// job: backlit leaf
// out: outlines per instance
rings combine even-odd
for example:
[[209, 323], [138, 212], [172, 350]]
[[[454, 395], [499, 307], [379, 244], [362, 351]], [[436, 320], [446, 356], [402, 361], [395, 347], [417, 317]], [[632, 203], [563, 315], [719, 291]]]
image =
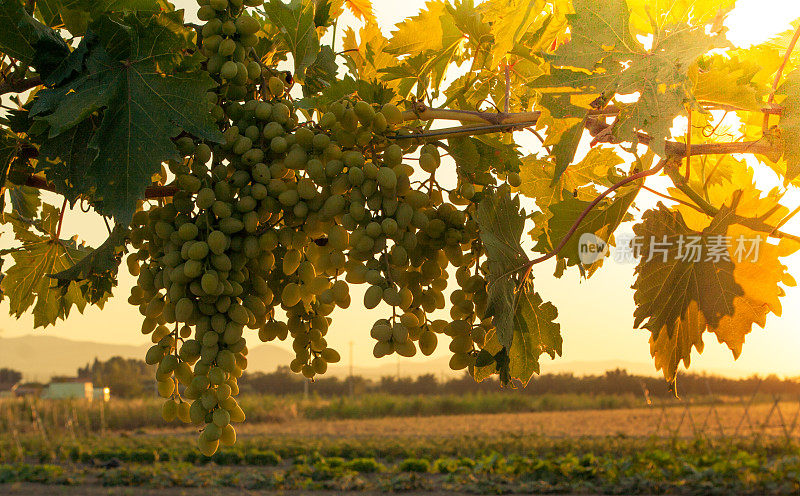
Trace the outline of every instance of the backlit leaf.
[[58, 160], [51, 152], [64, 155], [59, 159], [66, 161], [84, 153], [70, 145], [70, 137], [60, 138], [61, 134], [74, 128], [94, 112], [103, 110], [100, 126], [90, 139], [85, 157], [93, 157], [87, 170], [79, 170], [80, 165], [73, 162], [68, 176], [70, 181], [83, 177], [88, 179], [84, 184], [69, 182], [72, 195], [95, 187], [95, 198], [102, 200], [97, 209], [101, 213], [111, 215], [121, 224], [127, 225], [133, 213], [136, 201], [142, 198], [152, 176], [166, 160], [180, 158], [171, 138], [184, 131], [201, 138], [217, 142], [221, 136], [205, 106], [204, 94], [216, 85], [207, 74], [196, 70], [182, 71], [177, 66], [184, 60], [179, 50], [191, 45], [192, 32], [182, 26], [180, 13], [160, 15], [143, 21], [132, 15], [124, 17], [126, 24], [110, 20], [96, 24], [97, 35], [87, 36], [82, 42], [89, 46], [85, 55], [74, 51], [73, 56], [81, 57], [84, 70], [81, 75], [57, 87], [40, 92], [31, 113], [50, 126], [49, 138], [66, 142], [61, 144], [44, 144], [50, 162]]
[[271, 23], [279, 29], [281, 38], [288, 49], [292, 54], [294, 62], [294, 77], [299, 81], [304, 81], [306, 69], [312, 65], [318, 56], [320, 49], [319, 37], [316, 31], [314, 3], [294, 0], [288, 5], [279, 0], [272, 0], [264, 4], [264, 8]]

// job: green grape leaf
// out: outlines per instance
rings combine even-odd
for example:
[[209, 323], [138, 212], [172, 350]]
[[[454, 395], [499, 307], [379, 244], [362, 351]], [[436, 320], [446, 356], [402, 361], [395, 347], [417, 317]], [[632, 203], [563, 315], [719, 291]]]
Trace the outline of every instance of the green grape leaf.
[[686, 105], [694, 103], [689, 76], [689, 69], [698, 58], [710, 50], [725, 45], [722, 34], [709, 35], [705, 25], [671, 24], [658, 28], [654, 36], [653, 46], [648, 50], [631, 35], [628, 8], [624, 0], [574, 0], [575, 14], [569, 15], [571, 39], [568, 43], [561, 45], [551, 57], [552, 63], [568, 70], [555, 70], [534, 83], [534, 87], [575, 88], [588, 95], [601, 94], [604, 101], [609, 101], [615, 94], [624, 95], [639, 94], [635, 103], [624, 104], [612, 127], [613, 135], [622, 141], [638, 143], [637, 131], [643, 131], [651, 137], [650, 148], [662, 157], [665, 153], [665, 143], [675, 118], [685, 111]]
[[41, 217], [32, 222], [20, 218], [14, 214], [5, 216], [11, 219], [16, 234], [26, 224], [41, 232], [41, 236], [27, 228], [23, 236], [16, 236], [22, 243], [22, 249], [10, 253], [15, 264], [6, 271], [5, 276], [0, 283], [0, 290], [8, 300], [11, 315], [18, 318], [31, 307], [34, 318], [34, 327], [45, 327], [67, 317], [73, 305], [82, 312], [86, 305], [86, 301], [75, 286], [64, 290], [57, 288], [49, 275], [69, 268], [86, 254], [87, 249], [76, 244], [75, 240], [61, 240], [55, 238], [60, 211], [51, 205], [43, 204]]
[[784, 150], [783, 154], [786, 164], [785, 181], [789, 182], [800, 176], [800, 70], [795, 70], [788, 74], [776, 93], [784, 98], [779, 102], [783, 108], [779, 123]]
[[43, 172], [49, 183], [53, 185], [56, 192], [63, 195], [73, 204], [80, 195], [91, 194], [91, 179], [86, 176], [91, 169], [92, 163], [96, 152], [88, 147], [94, 131], [94, 127], [88, 119], [50, 139], [45, 140], [40, 147], [36, 168], [37, 172]]
[[539, 293], [533, 292], [532, 288], [526, 288], [518, 297], [514, 321], [514, 336], [512, 344], [508, 351], [509, 363], [509, 371], [512, 377], [519, 379], [525, 386], [534, 373], [540, 374], [540, 358], [542, 354], [548, 354], [551, 359], [561, 355], [563, 342], [560, 331], [560, 325], [556, 321], [558, 314], [557, 308], [551, 303], [543, 301]]
[[8, 188], [8, 192], [13, 213], [24, 219], [34, 219], [41, 205], [40, 191], [36, 188], [25, 186], [13, 186]]
[[329, 46], [322, 47], [318, 56], [312, 65], [306, 71], [307, 76], [306, 83], [303, 87], [303, 94], [306, 96], [318, 93], [329, 87], [338, 81], [338, 66], [336, 62], [336, 55]]
[[491, 171], [498, 174], [509, 172], [519, 172], [522, 163], [517, 145], [513, 142], [509, 143], [503, 142], [499, 137], [487, 135], [474, 137], [459, 137], [448, 140], [451, 154], [461, 174], [472, 174]]
[[265, 11], [271, 23], [279, 29], [281, 39], [286, 47], [292, 54], [294, 62], [294, 78], [301, 82], [305, 81], [305, 72], [315, 61], [320, 51], [320, 45], [315, 23], [315, 9], [314, 2], [303, 2], [299, 0], [292, 0], [290, 4], [285, 4], [280, 0], [272, 0], [264, 4]]
[[491, 26], [484, 20], [482, 15], [476, 8], [474, 0], [456, 0], [451, 4], [447, 2], [447, 7], [457, 28], [471, 40], [478, 43], [490, 40], [491, 34]]
[[168, 10], [169, 6], [167, 2], [156, 0], [37, 0], [36, 6], [43, 22], [52, 28], [62, 24], [73, 36], [82, 36], [91, 22], [95, 21], [102, 15], [106, 13], [146, 12], [154, 14], [164, 10]]
[[56, 280], [57, 286], [64, 292], [68, 292], [72, 287], [72, 283], [76, 283], [83, 297], [88, 303], [102, 307], [105, 301], [111, 296], [113, 289], [117, 284], [117, 275], [124, 251], [128, 229], [122, 226], [117, 225], [106, 240], [100, 246], [89, 253], [72, 266], [50, 276]]
[[31, 64], [43, 78], [71, 53], [68, 46], [56, 31], [34, 19], [25, 9], [22, 2], [18, 0], [6, 0], [0, 4], [0, 23], [3, 27], [0, 31], [0, 52], [18, 60], [24, 65]]
[[14, 132], [4, 127], [0, 129], [0, 192], [4, 191], [7, 179], [13, 163], [17, 158], [24, 142]]
[[629, 24], [629, 11], [625, 0], [573, 0], [575, 13], [567, 15], [570, 26], [571, 38], [569, 42], [560, 46], [552, 56], [554, 65], [578, 68], [593, 71], [605, 58], [623, 59], [639, 49], [640, 45], [631, 35]]
[[[532, 283], [523, 272], [528, 259], [520, 243], [525, 223], [525, 212], [520, 210], [519, 195], [512, 198], [509, 189], [501, 188], [484, 197], [478, 207], [477, 219], [480, 229], [481, 239], [487, 253], [489, 272], [489, 303], [487, 307], [487, 315], [493, 316], [497, 342], [507, 353], [508, 361], [498, 362], [497, 369], [501, 376], [508, 375], [526, 384], [532, 375], [539, 372], [539, 358], [543, 352], [553, 357], [561, 354], [562, 339], [560, 335], [560, 325], [555, 322], [558, 310], [550, 303], [544, 303], [538, 293], [533, 292]], [[493, 354], [501, 350], [489, 349]]]
[[650, 148], [662, 157], [665, 153], [664, 143], [671, 134], [670, 130], [676, 117], [684, 112], [686, 104], [693, 102], [694, 98], [691, 94], [691, 83], [688, 76], [688, 69], [697, 58], [712, 49], [720, 46], [718, 38], [707, 35], [703, 27], [673, 26], [660, 32], [658, 42], [649, 53], [632, 58], [630, 67], [622, 73], [617, 90], [618, 94], [630, 94], [638, 92], [641, 96], [635, 104], [624, 108], [617, 117], [612, 130], [615, 136], [625, 141], [638, 142], [636, 132], [640, 130], [645, 132], [651, 137]]
[[[595, 256], [581, 257], [581, 248], [586, 249], [588, 245], [581, 242], [587, 239], [601, 248], [614, 245], [613, 234], [622, 222], [628, 218], [628, 211], [632, 205], [639, 191], [639, 187], [631, 187], [621, 191], [618, 195], [609, 200], [602, 201], [589, 211], [570, 238], [557, 255], [557, 260], [565, 262], [557, 267], [556, 276], [560, 277], [565, 267], [578, 266], [583, 274], [589, 277], [602, 265], [604, 256]], [[593, 203], [588, 200], [583, 200], [569, 195], [561, 201], [552, 204], [548, 207], [552, 215], [547, 224], [547, 229], [539, 235], [535, 250], [544, 253], [549, 253], [559, 246], [581, 214]]]
[[552, 154], [555, 160], [556, 167], [551, 185], [554, 185], [561, 177], [568, 168], [574, 159], [584, 131], [584, 122], [582, 121], [570, 127], [564, 132], [552, 148]]
[[521, 184], [518, 190], [526, 196], [533, 199], [542, 212], [549, 218], [552, 214], [550, 206], [569, 197], [574, 197], [580, 200], [591, 201], [599, 194], [595, 185], [610, 186], [609, 175], [624, 160], [611, 148], [598, 146], [591, 149], [580, 162], [572, 166], [556, 180], [556, 166], [552, 161], [540, 159], [534, 156], [525, 157], [520, 172]]
[[[89, 47], [81, 54], [77, 49], [72, 55], [81, 58], [83, 69], [79, 76], [60, 85], [40, 92], [31, 110], [31, 114], [50, 126], [48, 140], [56, 139], [63, 133], [77, 126], [95, 112], [102, 111], [101, 123], [88, 142], [89, 151], [84, 157], [84, 165], [89, 163], [88, 156], [94, 156], [85, 170], [70, 170], [67, 175], [70, 179], [88, 177], [82, 184], [69, 184], [73, 195], [93, 189], [99, 213], [113, 216], [120, 224], [127, 225], [139, 200], [163, 161], [181, 159], [171, 139], [182, 132], [219, 143], [221, 136], [204, 103], [205, 93], [216, 85], [207, 74], [196, 69], [192, 59], [185, 59], [181, 51], [192, 46], [193, 33], [182, 25], [182, 13], [176, 12], [142, 20], [133, 14], [114, 20], [106, 17], [94, 24], [91, 32], [81, 41]], [[51, 162], [59, 158], [64, 162], [75, 156], [68, 135], [55, 144], [43, 143]], [[68, 156], [53, 157], [54, 151]]]

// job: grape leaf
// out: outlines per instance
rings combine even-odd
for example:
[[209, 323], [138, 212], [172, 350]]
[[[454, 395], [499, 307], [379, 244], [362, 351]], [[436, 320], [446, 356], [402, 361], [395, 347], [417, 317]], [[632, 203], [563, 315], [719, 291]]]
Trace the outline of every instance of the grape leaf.
[[[743, 294], [742, 288], [735, 282], [733, 274], [734, 264], [728, 257], [708, 258], [715, 246], [719, 246], [720, 236], [725, 236], [727, 228], [734, 219], [728, 209], [721, 210], [708, 227], [698, 232], [688, 227], [680, 211], [667, 209], [662, 203], [657, 209], [644, 212], [642, 222], [634, 226], [634, 231], [641, 244], [642, 259], [636, 269], [637, 278], [634, 285], [637, 308], [634, 314], [636, 327], [643, 327], [657, 334], [664, 328], [670, 336], [674, 332], [677, 320], [684, 314], [690, 302], [695, 301], [706, 322], [715, 327], [723, 316], [733, 314], [733, 298]], [[690, 239], [697, 248], [689, 248]]]
[[539, 17], [544, 10], [546, 2], [542, 0], [508, 0], [498, 1], [483, 2], [479, 8], [485, 22], [490, 25], [490, 31], [494, 39], [491, 49], [491, 62], [496, 66], [500, 65], [501, 61], [522, 39], [531, 29], [535, 29], [535, 23], [545, 21]]
[[7, 178], [13, 163], [22, 147], [23, 142], [15, 133], [8, 129], [4, 128], [0, 128], [0, 192], [4, 191]]
[[280, 0], [272, 0], [264, 4], [265, 11], [271, 23], [279, 29], [281, 39], [292, 54], [294, 63], [294, 78], [301, 82], [305, 80], [305, 72], [315, 61], [320, 51], [320, 45], [315, 23], [315, 10], [313, 2], [303, 2], [299, 0], [292, 0], [290, 4], [285, 4]]
[[552, 146], [552, 154], [555, 160], [555, 173], [552, 180], [552, 184], [556, 183], [568, 168], [574, 159], [584, 131], [584, 121], [581, 121], [571, 126], [565, 131], [561, 135], [557, 143]]
[[483, 42], [491, 40], [491, 26], [484, 20], [482, 15], [476, 8], [474, 0], [455, 0], [452, 4], [448, 2], [447, 7], [458, 29], [468, 37], [472, 41], [479, 44]]
[[549, 207], [569, 197], [574, 197], [580, 200], [591, 201], [597, 196], [598, 192], [595, 185], [610, 186], [609, 175], [622, 160], [612, 148], [598, 146], [591, 149], [581, 161], [571, 167], [554, 182], [556, 175], [555, 164], [548, 160], [543, 160], [533, 156], [529, 156], [522, 159], [523, 164], [520, 169], [521, 186], [517, 189], [526, 196], [533, 199], [546, 218], [550, 218], [553, 214]]
[[553, 63], [558, 66], [572, 67], [593, 71], [599, 63], [608, 57], [617, 60], [626, 58], [641, 46], [631, 35], [629, 24], [629, 12], [625, 0], [573, 0], [575, 13], [567, 15], [570, 26], [571, 38], [569, 42], [559, 47], [552, 56]]
[[351, 27], [345, 30], [343, 41], [344, 56], [350, 73], [358, 79], [370, 81], [379, 77], [381, 70], [398, 65], [396, 57], [388, 52], [387, 47], [389, 42], [383, 35], [376, 23], [368, 23], [360, 29], [357, 37], [355, 32]]
[[785, 181], [791, 181], [800, 175], [800, 70], [795, 70], [788, 74], [776, 93], [784, 98], [779, 102], [783, 108], [779, 123], [779, 127], [784, 148], [783, 157], [786, 162]]
[[519, 379], [525, 386], [534, 373], [540, 374], [540, 356], [545, 353], [553, 359], [557, 356], [561, 356], [563, 341], [560, 332], [560, 324], [556, 323], [558, 312], [556, 307], [551, 302], [544, 302], [539, 293], [533, 292], [532, 288], [525, 288], [519, 296], [514, 319], [514, 336], [512, 344], [508, 351], [509, 361], [509, 371], [512, 377]]
[[[93, 113], [102, 110], [102, 119], [88, 144], [90, 156], [94, 153], [91, 163], [85, 170], [69, 171], [69, 178], [84, 177], [90, 179], [83, 184], [70, 184], [74, 194], [94, 188], [96, 198], [103, 202], [95, 206], [100, 213], [113, 216], [120, 224], [127, 225], [139, 200], [163, 161], [181, 158], [171, 139], [183, 131], [207, 140], [218, 142], [221, 136], [204, 103], [204, 94], [216, 84], [207, 74], [196, 69], [180, 52], [192, 46], [193, 33], [182, 25], [182, 15], [179, 11], [142, 20], [134, 15], [112, 19], [106, 16], [92, 26], [93, 32], [88, 34], [81, 43], [87, 43], [87, 51], [75, 51], [71, 56], [80, 57], [83, 70], [80, 75], [54, 88], [40, 91], [30, 113], [50, 126], [48, 139], [55, 139], [85, 120]], [[61, 144], [49, 145], [45, 142], [46, 151], [70, 152], [71, 148]], [[71, 158], [61, 156], [62, 162]]]
[[417, 54], [426, 50], [439, 51], [462, 39], [462, 33], [457, 27], [445, 1], [439, 0], [427, 1], [424, 9], [417, 15], [404, 20], [396, 26], [397, 30], [393, 32], [386, 49], [391, 53], [396, 54]]
[[753, 78], [760, 68], [753, 62], [739, 60], [738, 57], [716, 55], [707, 59], [699, 60], [697, 65], [692, 67], [689, 76], [692, 81], [694, 97], [699, 101], [731, 106], [740, 109], [758, 112], [762, 109], [761, 93], [759, 85], [753, 82]]
[[[682, 206], [671, 212], [664, 208], [646, 213], [649, 224], [660, 232], [691, 232], [704, 237], [701, 246], [705, 258], [712, 236], [724, 236], [726, 260], [715, 262], [703, 260], [689, 264], [670, 264], [669, 273], [660, 256], [649, 262], [642, 258], [639, 267], [651, 265], [646, 271], [653, 276], [648, 281], [636, 279], [637, 304], [650, 305], [650, 314], [646, 327], [651, 333], [651, 351], [658, 369], [662, 370], [667, 380], [673, 381], [680, 362], [689, 367], [692, 348], [703, 351], [702, 332], [710, 331], [733, 352], [734, 359], [740, 355], [745, 338], [755, 324], [764, 327], [768, 313], [781, 314], [780, 297], [785, 294], [781, 285], [794, 286], [795, 282], [779, 259], [798, 251], [800, 244], [784, 239], [777, 245], [767, 242], [767, 234], [754, 231], [737, 223], [745, 216], [758, 218], [773, 226], [789, 212], [785, 207], [776, 208], [776, 199], [769, 195], [762, 198], [759, 191], [752, 188], [734, 191], [716, 216], [710, 221], [701, 214]], [[658, 288], [659, 294], [638, 295], [639, 287]], [[637, 320], [645, 316], [641, 305], [637, 310]], [[645, 238], [642, 254], [647, 255], [648, 242]], [[715, 194], [720, 194], [724, 188], [716, 188]], [[657, 265], [663, 268], [653, 272]]]
[[457, 137], [449, 140], [450, 152], [461, 174], [471, 174], [491, 171], [498, 174], [509, 172], [518, 172], [522, 163], [517, 145], [513, 143], [505, 143], [494, 136], [481, 136], [477, 137]]
[[154, 14], [162, 10], [166, 10], [167, 2], [156, 0], [39, 0], [35, 3], [43, 21], [49, 26], [56, 27], [62, 24], [73, 36], [82, 36], [91, 22], [95, 21], [103, 14], [113, 12], [148, 12]]
[[102, 307], [105, 301], [111, 296], [113, 289], [117, 284], [117, 275], [124, 251], [128, 229], [122, 226], [117, 225], [106, 240], [97, 248], [90, 252], [79, 261], [70, 267], [50, 276], [57, 281], [57, 287], [66, 293], [76, 283], [84, 299], [91, 304]]
[[371, 0], [344, 0], [347, 7], [356, 17], [364, 21], [368, 24], [377, 22], [376, 21]]
[[[489, 301], [486, 314], [492, 316], [498, 344], [507, 350], [508, 361], [496, 363], [502, 378], [509, 375], [526, 384], [532, 375], [539, 372], [539, 358], [543, 352], [553, 357], [561, 354], [562, 339], [560, 335], [560, 325], [556, 323], [557, 309], [550, 303], [544, 303], [539, 294], [534, 292], [531, 281], [519, 279], [528, 276], [519, 273], [528, 260], [520, 242], [525, 223], [524, 211], [520, 211], [519, 196], [512, 198], [509, 189], [502, 188], [484, 197], [478, 207], [477, 219], [480, 229], [481, 239], [487, 253], [489, 270]], [[495, 354], [501, 350], [488, 350]]]
[[[604, 256], [584, 265], [581, 259], [581, 238], [586, 234], [591, 234], [609, 246], [614, 246], [613, 234], [626, 217], [640, 189], [635, 186], [620, 191], [613, 199], [603, 201], [593, 207], [583, 219], [573, 234], [557, 255], [558, 259], [566, 262], [557, 266], [555, 276], [560, 277], [565, 266], [578, 266], [583, 274], [589, 277], [602, 265]], [[543, 253], [549, 253], [559, 246], [583, 211], [591, 205], [591, 201], [579, 199], [568, 195], [566, 198], [549, 206], [552, 215], [547, 224], [547, 229], [539, 235], [538, 241], [534, 249]]]
[[87, 119], [79, 123], [75, 126], [50, 139], [45, 140], [40, 147], [36, 168], [37, 172], [43, 172], [56, 192], [63, 195], [73, 204], [79, 196], [91, 193], [91, 179], [86, 176], [90, 169], [96, 152], [88, 147], [94, 131], [91, 121]]
[[30, 64], [45, 78], [70, 52], [68, 46], [57, 32], [36, 20], [25, 10], [23, 3], [18, 0], [6, 0], [0, 4], [0, 23], [3, 27], [0, 31], [0, 52], [18, 60], [24, 65]]
[[24, 219], [34, 219], [41, 205], [40, 191], [36, 188], [24, 186], [15, 186], [8, 188], [8, 192], [13, 213]]
[[22, 242], [22, 249], [11, 254], [15, 264], [7, 270], [0, 286], [3, 295], [8, 298], [11, 315], [18, 318], [31, 307], [34, 318], [34, 327], [45, 327], [67, 317], [73, 305], [82, 312], [86, 305], [86, 301], [75, 287], [68, 288], [64, 291], [55, 287], [53, 280], [47, 275], [67, 269], [84, 256], [87, 249], [76, 244], [75, 240], [61, 240], [55, 238], [59, 216], [59, 209], [44, 203], [40, 218], [33, 223], [12, 214], [5, 217], [13, 220], [15, 234], [25, 223], [41, 232], [41, 236], [27, 229], [24, 236], [17, 236]]
[[722, 36], [706, 34], [706, 26], [691, 26], [687, 24], [671, 24], [657, 30], [654, 36], [653, 46], [648, 50], [632, 36], [628, 22], [629, 12], [624, 0], [574, 0], [576, 14], [568, 16], [570, 20], [571, 40], [558, 48], [551, 58], [554, 65], [584, 70], [555, 71], [538, 82], [537, 86], [569, 87], [578, 88], [588, 94], [601, 93], [605, 100], [610, 100], [614, 94], [629, 95], [638, 93], [639, 97], [634, 103], [623, 106], [613, 125], [614, 136], [623, 141], [638, 142], [637, 131], [645, 131], [651, 138], [650, 147], [661, 156], [665, 153], [664, 144], [670, 133], [674, 119], [685, 111], [685, 104], [693, 102], [688, 71], [693, 62], [711, 49], [722, 46]]
[[637, 34], [652, 34], [654, 25], [657, 29], [670, 24], [681, 22], [686, 22], [696, 25], [710, 23], [721, 23], [725, 15], [733, 6], [736, 0], [625, 0], [631, 12], [630, 23], [633, 31]]
[[318, 56], [314, 62], [307, 70], [307, 80], [302, 89], [305, 96], [312, 95], [320, 92], [329, 87], [337, 81], [338, 74], [338, 66], [336, 62], [336, 55], [329, 46], [322, 47]]

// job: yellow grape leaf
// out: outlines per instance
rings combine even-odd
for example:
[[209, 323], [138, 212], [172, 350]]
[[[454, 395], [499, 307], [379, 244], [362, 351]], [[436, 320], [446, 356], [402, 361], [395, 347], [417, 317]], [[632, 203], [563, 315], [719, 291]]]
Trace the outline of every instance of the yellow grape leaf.
[[698, 310], [697, 301], [691, 301], [685, 313], [677, 319], [675, 328], [671, 334], [666, 328], [662, 328], [658, 333], [652, 333], [649, 341], [651, 355], [654, 359], [656, 370], [661, 370], [668, 382], [674, 381], [678, 367], [682, 361], [687, 369], [690, 365], [692, 348], [696, 348], [698, 353], [702, 353], [704, 346], [702, 335], [706, 327], [706, 323], [702, 313]]
[[[797, 251], [800, 247], [796, 242], [784, 238], [777, 244], [768, 243], [766, 233], [760, 233], [743, 226], [735, 224], [728, 229], [727, 235], [733, 240], [729, 250], [731, 259], [735, 261], [734, 278], [744, 291], [744, 295], [734, 299], [735, 314], [721, 318], [719, 325], [711, 329], [717, 336], [719, 342], [727, 345], [736, 359], [740, 355], [746, 337], [754, 323], [764, 328], [767, 314], [771, 312], [780, 317], [782, 311], [780, 299], [785, 293], [780, 285], [795, 286], [794, 281], [787, 271], [787, 267], [780, 262], [779, 257], [785, 257]], [[759, 218], [769, 225], [776, 225], [788, 212], [788, 208], [779, 205], [774, 197], [769, 196], [762, 198], [757, 190], [751, 189], [735, 194], [736, 208], [735, 213], [744, 217]], [[752, 241], [745, 245], [744, 241]], [[756, 251], [747, 253], [751, 249]]]
[[463, 38], [461, 31], [457, 28], [454, 20], [444, 1], [440, 0], [434, 0], [426, 3], [425, 8], [417, 15], [406, 19], [397, 25], [397, 30], [393, 32], [387, 48], [391, 52], [397, 54], [408, 54], [415, 55], [427, 50], [437, 51], [449, 46]]
[[358, 18], [364, 21], [368, 24], [371, 23], [375, 23], [376, 21], [371, 0], [344, 0], [345, 3], [349, 10]]
[[[764, 197], [754, 188], [732, 191], [728, 184], [729, 197], [715, 218], [710, 220], [707, 216], [682, 205], [671, 211], [663, 211], [658, 214], [646, 213], [648, 217], [659, 216], [655, 229], [642, 231], [640, 225], [634, 230], [645, 237], [642, 261], [637, 269], [639, 276], [636, 283], [637, 325], [645, 318], [649, 319], [646, 327], [653, 333], [650, 343], [657, 370], [662, 370], [667, 380], [673, 380], [681, 360], [688, 368], [692, 348], [703, 351], [702, 333], [706, 331], [714, 333], [718, 341], [726, 345], [736, 359], [741, 354], [746, 335], [750, 333], [754, 324], [764, 328], [768, 313], [781, 314], [780, 298], [785, 294], [782, 286], [794, 286], [796, 282], [779, 259], [800, 249], [800, 244], [783, 238], [777, 245], [768, 241], [766, 233], [758, 232], [737, 223], [741, 217], [758, 218], [768, 225], [774, 225], [788, 213], [788, 209], [779, 205], [777, 189]], [[678, 252], [676, 233], [702, 236], [702, 260], [662, 263], [659, 259], [647, 261], [649, 234], [659, 241], [666, 232], [671, 242], [670, 261]], [[705, 259], [712, 234], [727, 239], [727, 260], [711, 262]], [[675, 229], [675, 219], [685, 221], [682, 228]], [[725, 188], [717, 187], [713, 196], [721, 195]]]
[[596, 184], [603, 185], [609, 185], [608, 176], [610, 170], [623, 162], [612, 148], [596, 147], [591, 149], [580, 162], [569, 167], [553, 185], [556, 166], [551, 161], [539, 159], [534, 156], [523, 157], [523, 165], [520, 169], [521, 184], [518, 190], [526, 196], [535, 200], [536, 204], [548, 218], [553, 214], [548, 208], [553, 204], [563, 200], [565, 195], [573, 196], [577, 194], [578, 199], [586, 201], [592, 200], [597, 194]]
[[494, 38], [494, 44], [491, 51], [491, 57], [493, 65], [499, 65], [501, 61], [520, 41], [528, 33], [539, 28], [547, 17], [544, 9], [546, 4], [545, 0], [489, 0], [482, 3], [479, 7], [485, 21], [491, 25], [491, 32]]
[[726, 13], [732, 9], [736, 0], [626, 0], [630, 11], [630, 24], [633, 31], [637, 34], [652, 34], [654, 22], [660, 29], [669, 24], [680, 23], [688, 23], [694, 25], [710, 24], [718, 29], [722, 27], [722, 21]]
[[756, 64], [749, 64], [740, 62], [736, 59], [720, 56], [716, 56], [708, 60], [701, 61], [690, 70], [689, 77], [693, 85], [693, 94], [698, 101], [731, 106], [741, 109], [759, 112], [763, 105], [761, 95], [758, 86], [749, 80], [758, 72]]
[[[373, 23], [368, 23], [361, 28], [357, 37], [354, 30], [350, 28], [346, 29], [343, 40], [344, 55], [352, 72], [362, 80], [370, 81], [379, 78], [379, 71], [388, 67], [395, 67], [398, 63], [397, 59], [387, 51], [388, 41], [381, 32], [377, 24]], [[389, 87], [393, 86], [392, 82], [388, 82]]]

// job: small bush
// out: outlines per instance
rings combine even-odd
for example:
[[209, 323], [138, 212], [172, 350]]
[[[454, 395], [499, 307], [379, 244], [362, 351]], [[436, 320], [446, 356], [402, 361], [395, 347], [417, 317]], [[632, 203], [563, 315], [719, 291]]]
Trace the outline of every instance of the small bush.
[[384, 466], [372, 458], [357, 458], [352, 460], [345, 465], [346, 468], [360, 473], [372, 473], [381, 472], [385, 470]]
[[260, 466], [275, 466], [281, 463], [282, 459], [277, 453], [271, 450], [263, 451], [253, 451], [246, 454], [244, 460], [247, 465]]
[[430, 471], [431, 465], [429, 461], [425, 459], [412, 458], [408, 458], [400, 463], [398, 466], [398, 471], [405, 472], [426, 473]]

